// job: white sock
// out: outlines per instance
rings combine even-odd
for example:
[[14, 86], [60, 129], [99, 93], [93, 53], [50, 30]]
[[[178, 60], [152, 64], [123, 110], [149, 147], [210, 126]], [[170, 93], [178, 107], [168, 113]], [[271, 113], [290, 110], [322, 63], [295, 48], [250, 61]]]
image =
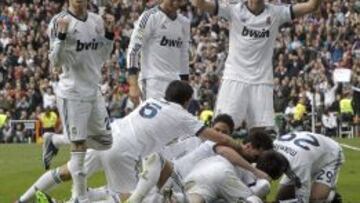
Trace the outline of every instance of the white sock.
[[140, 178], [135, 190], [132, 194], [128, 200], [132, 203], [140, 203], [150, 190], [151, 188], [156, 187], [156, 185], [159, 179], [162, 167], [162, 161], [160, 156], [156, 153], [154, 153], [145, 158], [143, 162], [143, 170], [141, 174], [140, 173]]
[[69, 141], [68, 137], [63, 134], [53, 134], [52, 138], [52, 142], [55, 146], [55, 147], [59, 148], [62, 145], [66, 145], [70, 144], [70, 139]]
[[87, 152], [71, 152], [71, 157], [69, 162], [68, 163], [68, 168], [71, 174], [73, 182], [73, 196], [74, 198], [78, 198], [79, 200], [86, 199], [86, 190], [87, 186], [86, 179], [86, 175], [84, 172], [84, 161], [86, 153]]
[[20, 197], [20, 199], [19, 200], [23, 202], [27, 202], [34, 197], [35, 194], [37, 190], [44, 191], [48, 191], [55, 187], [57, 185], [61, 183], [62, 181], [60, 178], [59, 172], [59, 168], [52, 170], [45, 173]]

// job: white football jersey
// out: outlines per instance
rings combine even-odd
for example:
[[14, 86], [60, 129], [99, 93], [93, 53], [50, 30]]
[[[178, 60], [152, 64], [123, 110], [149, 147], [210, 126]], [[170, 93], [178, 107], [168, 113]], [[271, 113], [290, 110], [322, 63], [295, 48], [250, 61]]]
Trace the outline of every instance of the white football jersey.
[[180, 14], [177, 15], [176, 19], [172, 19], [163, 12], [159, 6], [158, 6], [144, 12], [135, 24], [134, 30], [132, 34], [130, 44], [128, 49], [127, 66], [129, 68], [141, 68], [140, 79], [157, 78], [165, 78], [173, 80], [180, 79], [179, 75], [189, 74], [189, 54], [190, 32], [190, 21], [185, 17]]
[[154, 152], [160, 152], [161, 149], [168, 144], [179, 138], [191, 135], [197, 135], [205, 128], [203, 123], [186, 111], [183, 107], [178, 104], [166, 101], [162, 99], [161, 100], [153, 99], [148, 99], [122, 120], [127, 120], [129, 123], [129, 127], [133, 133], [129, 135], [122, 135], [129, 139], [135, 140], [140, 151], [140, 156], [145, 156]]
[[[63, 11], [52, 18], [48, 29], [48, 33], [50, 40], [50, 50], [49, 59], [52, 66], [62, 68], [62, 72], [56, 93], [59, 97], [78, 100], [94, 100], [100, 93], [100, 89], [99, 85], [101, 81], [101, 69], [104, 63], [109, 56], [113, 48], [113, 40], [105, 38], [105, 33], [103, 19], [97, 14], [89, 12], [85, 21], [79, 19], [74, 16], [68, 11]], [[70, 22], [66, 35], [66, 39], [62, 41], [57, 38], [57, 20], [63, 17], [68, 18]]]
[[[332, 164], [339, 167], [344, 160], [342, 149], [338, 143], [330, 138], [326, 137], [326, 136], [309, 132], [295, 132], [289, 134], [283, 135], [277, 138], [274, 142], [274, 146], [275, 150], [282, 154], [286, 157], [290, 164], [291, 169], [294, 173], [299, 179], [301, 183], [301, 187], [297, 189], [297, 195], [302, 197], [306, 197], [309, 195], [311, 187], [311, 183], [315, 175], [317, 174], [325, 167]], [[300, 194], [302, 192], [305, 194]]]
[[258, 15], [254, 15], [247, 7], [246, 2], [241, 2], [237, 3], [219, 3], [218, 11], [218, 15], [228, 20], [230, 24], [229, 54], [225, 64], [224, 79], [235, 80], [252, 84], [273, 84], [273, 74], [272, 59], [275, 42], [280, 26], [285, 23], [291, 21], [292, 7], [288, 5], [276, 5], [265, 3], [265, 9]]
[[180, 158], [184, 156], [194, 150], [201, 145], [202, 141], [200, 138], [196, 137], [188, 137], [184, 139], [178, 139], [175, 143], [171, 143], [171, 144], [166, 146], [162, 149], [161, 154], [165, 159], [170, 160], [175, 160]]
[[211, 141], [206, 141], [189, 153], [182, 157], [178, 159], [173, 161], [174, 167], [176, 171], [180, 176], [184, 178], [193, 168], [198, 162], [206, 158], [216, 155], [215, 151], [214, 150], [215, 143]]

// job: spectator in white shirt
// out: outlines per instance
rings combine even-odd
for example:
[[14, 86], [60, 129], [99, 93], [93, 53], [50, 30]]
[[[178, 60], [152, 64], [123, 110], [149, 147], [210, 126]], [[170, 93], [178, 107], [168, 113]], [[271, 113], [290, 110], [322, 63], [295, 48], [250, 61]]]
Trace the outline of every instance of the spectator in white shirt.
[[337, 127], [337, 120], [336, 116], [327, 109], [326, 109], [323, 115], [322, 116], [322, 123], [325, 129], [325, 135], [332, 137], [336, 135]]

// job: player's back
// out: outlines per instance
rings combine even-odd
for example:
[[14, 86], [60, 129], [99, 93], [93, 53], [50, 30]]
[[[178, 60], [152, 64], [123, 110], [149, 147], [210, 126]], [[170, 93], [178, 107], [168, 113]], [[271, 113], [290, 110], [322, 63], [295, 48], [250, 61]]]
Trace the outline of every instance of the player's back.
[[49, 25], [50, 46], [51, 50], [49, 58], [52, 59], [51, 54], [54, 48], [54, 44], [58, 42], [56, 34], [57, 26], [56, 21], [61, 18], [65, 18], [69, 20], [69, 24], [68, 28], [60, 56], [60, 61], [56, 64], [51, 64], [55, 66], [58, 65], [62, 67], [62, 73], [57, 91], [57, 95], [64, 98], [90, 100], [95, 99], [99, 91], [99, 85], [101, 81], [101, 69], [103, 64], [108, 57], [112, 48], [112, 40], [106, 40], [104, 27], [102, 18], [98, 15], [89, 11], [86, 20], [79, 19], [73, 15], [68, 11], [64, 11], [54, 16]]
[[274, 141], [274, 146], [276, 150], [284, 155], [288, 159], [292, 169], [295, 171], [300, 168], [307, 167], [313, 171], [317, 171], [319, 169], [332, 162], [342, 160], [342, 150], [339, 144], [335, 141], [323, 135], [313, 133], [309, 132], [296, 132], [280, 136]]
[[189, 113], [180, 105], [172, 102], [168, 102], [163, 99], [148, 99], [125, 118], [129, 120], [135, 136], [139, 143], [143, 144], [142, 155], [146, 155], [155, 151], [159, 152], [161, 148], [179, 138], [187, 136], [194, 136], [204, 127], [203, 123], [199, 121]]

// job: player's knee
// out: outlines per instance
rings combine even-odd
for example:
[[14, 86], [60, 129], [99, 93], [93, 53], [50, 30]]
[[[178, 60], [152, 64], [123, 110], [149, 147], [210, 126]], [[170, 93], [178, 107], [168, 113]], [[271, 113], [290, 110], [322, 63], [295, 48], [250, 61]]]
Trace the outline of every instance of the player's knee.
[[338, 203], [339, 201], [337, 197], [336, 199], [336, 192], [333, 190], [332, 190], [326, 195], [316, 196], [312, 196], [310, 199], [310, 203], [336, 203], [334, 202]]
[[64, 166], [60, 167], [54, 170], [56, 171], [55, 174], [58, 175], [59, 178], [63, 181], [67, 181], [71, 180], [71, 176], [70, 172], [67, 167], [68, 166]]
[[86, 151], [87, 147], [86, 144], [86, 140], [78, 140], [76, 141], [72, 141], [72, 151]]
[[247, 202], [252, 203], [263, 203], [263, 201], [258, 197], [253, 195], [253, 196], [248, 197], [246, 200]]

